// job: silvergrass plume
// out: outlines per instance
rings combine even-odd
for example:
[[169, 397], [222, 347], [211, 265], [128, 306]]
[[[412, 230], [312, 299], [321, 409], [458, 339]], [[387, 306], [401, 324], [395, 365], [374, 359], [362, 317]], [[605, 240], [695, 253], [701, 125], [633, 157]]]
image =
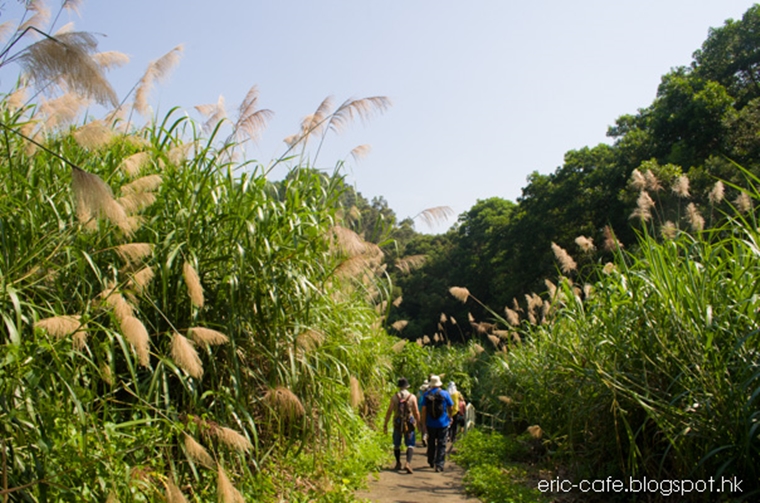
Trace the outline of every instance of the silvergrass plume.
[[394, 263], [395, 267], [403, 273], [408, 274], [412, 271], [417, 269], [423, 265], [427, 259], [427, 255], [421, 254], [404, 257], [399, 259]]
[[141, 321], [133, 316], [127, 316], [120, 320], [121, 330], [123, 335], [134, 348], [141, 366], [148, 367], [150, 362], [149, 343], [149, 336], [145, 327]]
[[55, 37], [47, 37], [27, 47], [19, 57], [19, 62], [31, 79], [40, 89], [52, 83], [64, 82], [67, 89], [81, 96], [94, 99], [98, 104], [115, 106], [119, 105], [117, 97], [104, 75], [102, 68], [91, 56], [97, 47], [96, 39], [92, 34], [83, 32], [61, 33]]
[[186, 453], [192, 460], [210, 468], [214, 466], [214, 460], [205, 448], [191, 436], [187, 434], [184, 434], [184, 442]]
[[187, 503], [187, 500], [171, 478], [167, 478], [165, 481], [166, 491], [166, 503]]
[[392, 304], [394, 307], [398, 307], [402, 304], [403, 300], [403, 298], [402, 296], [398, 296], [393, 300]]
[[596, 248], [593, 242], [593, 238], [583, 236], [579, 236], [575, 238], [575, 242], [581, 251], [585, 253], [590, 253], [596, 250]]
[[221, 94], [216, 102], [218, 103], [213, 104], [197, 105], [194, 107], [206, 120], [203, 125], [203, 130], [207, 132], [211, 131], [223, 120], [227, 118], [227, 114], [224, 105], [224, 98]]
[[238, 118], [233, 127], [235, 136], [240, 142], [246, 137], [254, 142], [258, 139], [261, 133], [265, 128], [267, 123], [274, 114], [271, 110], [265, 109], [257, 109], [258, 95], [258, 88], [254, 86], [250, 88], [239, 108]]
[[651, 220], [652, 215], [650, 210], [655, 206], [654, 202], [646, 191], [641, 191], [637, 199], [637, 207], [630, 216], [630, 218], [638, 218], [645, 222]]
[[198, 379], [202, 378], [203, 374], [203, 367], [200, 358], [192, 344], [189, 340], [180, 334], [175, 332], [172, 337], [171, 346], [171, 355], [175, 362], [192, 377]]
[[122, 161], [119, 165], [118, 169], [130, 176], [137, 176], [141, 170], [150, 160], [150, 155], [146, 152], [138, 152], [122, 160]]
[[470, 295], [469, 289], [462, 287], [455, 287], [457, 286], [449, 288], [449, 293], [458, 300], [463, 303], [466, 303]]
[[711, 204], [715, 205], [720, 203], [724, 199], [725, 193], [725, 189], [724, 185], [721, 181], [717, 181], [711, 190], [708, 195], [708, 199]]
[[217, 427], [215, 431], [216, 436], [220, 442], [233, 449], [243, 452], [248, 452], [253, 449], [253, 445], [245, 436], [231, 428], [225, 427]]
[[196, 342], [200, 344], [215, 345], [221, 345], [229, 342], [229, 338], [221, 332], [215, 330], [202, 327], [193, 327], [188, 330], [188, 336]]
[[185, 262], [183, 265], [183, 277], [187, 288], [188, 294], [193, 305], [199, 308], [203, 308], [204, 304], [204, 300], [203, 289], [197, 272], [189, 262]]
[[697, 231], [701, 231], [704, 229], [705, 221], [695, 204], [693, 202], [688, 204], [686, 209], [687, 213], [687, 218], [690, 223], [692, 230]]
[[89, 150], [95, 150], [108, 145], [114, 136], [111, 130], [100, 120], [96, 120], [88, 123], [74, 132], [73, 136], [76, 142], [82, 147]]
[[219, 503], [245, 503], [245, 500], [243, 496], [233, 485], [221, 465], [218, 465], [217, 476], [217, 494]]
[[393, 329], [399, 332], [400, 332], [408, 325], [408, 321], [406, 320], [398, 320], [391, 325]]
[[690, 197], [689, 186], [689, 178], [685, 175], [681, 175], [674, 180], [672, 188], [672, 192], [677, 196], [681, 198], [686, 198]]
[[304, 416], [305, 410], [299, 398], [289, 389], [283, 386], [277, 387], [268, 389], [264, 396], [264, 399], [276, 413], [283, 417], [292, 418]]
[[661, 234], [664, 239], [671, 240], [675, 239], [678, 230], [676, 226], [673, 222], [668, 220], [662, 226], [660, 230]]
[[741, 192], [734, 200], [734, 204], [740, 213], [748, 213], [752, 208], [752, 201], [749, 195], [745, 192]]
[[156, 82], [160, 82], [166, 79], [171, 71], [178, 63], [184, 49], [183, 45], [179, 45], [158, 59], [150, 62], [145, 73], [138, 83], [135, 91], [134, 108], [144, 117], [150, 115], [150, 108], [148, 104], [148, 98], [153, 86]]
[[552, 242], [551, 245], [552, 250], [556, 258], [560, 264], [560, 268], [562, 272], [566, 274], [573, 271], [577, 269], [577, 265], [573, 258], [563, 248], [556, 244], [557, 243]]
[[359, 381], [356, 377], [352, 376], [351, 375], [349, 384], [350, 392], [350, 403], [351, 407], [355, 409], [359, 407], [364, 400], [364, 394], [361, 388]]

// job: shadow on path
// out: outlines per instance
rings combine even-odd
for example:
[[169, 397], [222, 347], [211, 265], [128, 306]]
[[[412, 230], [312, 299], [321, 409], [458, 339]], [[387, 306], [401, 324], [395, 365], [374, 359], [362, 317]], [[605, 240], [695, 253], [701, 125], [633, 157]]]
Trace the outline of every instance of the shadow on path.
[[[427, 502], [444, 503], [477, 503], [479, 499], [466, 496], [462, 482], [463, 470], [447, 459], [444, 473], [437, 473], [427, 465], [426, 448], [418, 446], [415, 450], [412, 465], [414, 474], [408, 474], [404, 471], [398, 472], [388, 467], [381, 470], [376, 481], [375, 476], [370, 476], [368, 489], [356, 493], [356, 498], [365, 499], [374, 503], [423, 503]], [[405, 459], [405, 451], [402, 451], [402, 460]]]

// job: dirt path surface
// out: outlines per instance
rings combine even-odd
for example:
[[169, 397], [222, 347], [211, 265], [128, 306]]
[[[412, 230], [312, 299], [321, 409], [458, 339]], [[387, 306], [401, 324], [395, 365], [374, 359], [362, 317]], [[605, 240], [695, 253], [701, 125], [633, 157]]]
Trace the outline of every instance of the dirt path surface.
[[[478, 503], [479, 499], [466, 496], [462, 482], [463, 470], [447, 459], [444, 473], [437, 473], [427, 465], [426, 449], [418, 446], [415, 450], [412, 466], [414, 473], [398, 472], [389, 467], [384, 468], [379, 474], [377, 481], [374, 476], [370, 476], [369, 483], [369, 489], [356, 493], [357, 498], [363, 498], [374, 503], [424, 503], [428, 502], [443, 503]], [[405, 460], [405, 451], [402, 451], [402, 460]]]

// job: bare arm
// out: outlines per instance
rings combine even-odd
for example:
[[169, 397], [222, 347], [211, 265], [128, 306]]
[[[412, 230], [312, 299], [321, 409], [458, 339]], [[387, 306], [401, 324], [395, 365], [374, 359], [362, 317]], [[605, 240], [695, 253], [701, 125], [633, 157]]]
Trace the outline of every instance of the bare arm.
[[388, 423], [393, 412], [394, 406], [394, 401], [392, 396], [386, 414], [384, 422], [383, 429], [384, 433], [387, 434], [388, 428]]

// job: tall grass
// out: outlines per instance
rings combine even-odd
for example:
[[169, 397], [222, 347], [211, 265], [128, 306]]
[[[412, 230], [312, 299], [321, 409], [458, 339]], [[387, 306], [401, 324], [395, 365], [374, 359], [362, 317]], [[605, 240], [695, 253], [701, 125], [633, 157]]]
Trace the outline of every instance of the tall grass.
[[[507, 397], [501, 407], [510, 414], [518, 430], [530, 424], [539, 424], [549, 439], [552, 449], [581, 477], [608, 475], [642, 475], [662, 479], [702, 479], [735, 476], [744, 481], [742, 497], [750, 499], [760, 491], [760, 443], [759, 408], [760, 386], [758, 315], [760, 308], [759, 236], [754, 212], [730, 211], [709, 230], [671, 231], [664, 240], [654, 237], [651, 226], [643, 227], [635, 251], [617, 250], [615, 263], [597, 267], [598, 280], [584, 294], [564, 276], [552, 296], [552, 319], [541, 325], [522, 324], [524, 343], [492, 359], [489, 383], [494, 395]], [[756, 188], [743, 192], [757, 201]]]

